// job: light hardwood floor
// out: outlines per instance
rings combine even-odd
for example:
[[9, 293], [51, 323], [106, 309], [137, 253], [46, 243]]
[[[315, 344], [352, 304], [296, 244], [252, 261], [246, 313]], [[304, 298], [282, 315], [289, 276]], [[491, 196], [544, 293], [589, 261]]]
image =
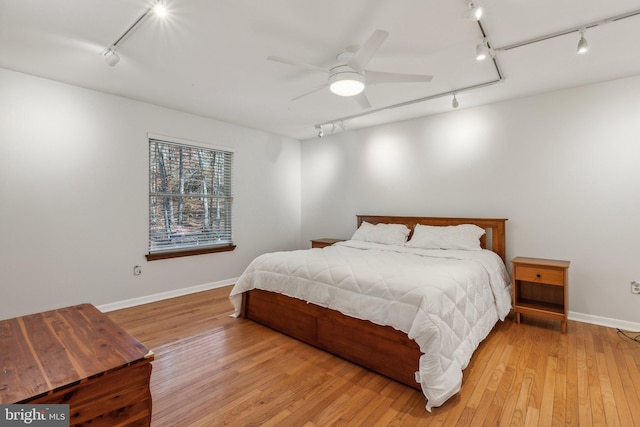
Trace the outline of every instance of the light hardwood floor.
[[247, 320], [231, 318], [232, 307], [228, 299], [229, 287], [107, 313], [111, 317], [155, 352], [151, 382], [153, 405], [152, 426], [328, 426], [332, 425], [383, 426], [523, 425], [530, 426], [640, 426], [640, 344], [621, 338], [614, 329], [569, 321], [567, 334], [561, 334], [559, 322], [523, 316], [523, 323], [517, 326], [511, 318], [499, 323], [475, 353], [464, 374], [462, 391], [430, 414], [424, 408], [424, 396], [419, 392]]

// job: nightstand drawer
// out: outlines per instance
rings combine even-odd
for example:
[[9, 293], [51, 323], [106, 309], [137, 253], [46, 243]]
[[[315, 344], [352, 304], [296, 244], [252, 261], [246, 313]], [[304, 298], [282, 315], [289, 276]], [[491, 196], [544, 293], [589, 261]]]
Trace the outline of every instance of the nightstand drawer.
[[515, 274], [515, 280], [530, 282], [538, 282], [542, 283], [562, 286], [565, 285], [564, 270], [562, 269], [550, 269], [531, 266], [533, 267], [518, 265]]

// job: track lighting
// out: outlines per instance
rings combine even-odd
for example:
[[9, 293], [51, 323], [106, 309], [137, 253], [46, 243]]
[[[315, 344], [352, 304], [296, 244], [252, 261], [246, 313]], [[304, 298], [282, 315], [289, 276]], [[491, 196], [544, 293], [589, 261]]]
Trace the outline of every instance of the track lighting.
[[490, 56], [491, 56], [491, 53], [486, 39], [483, 40], [483, 41], [476, 46], [476, 60], [481, 61], [485, 59]]
[[[317, 137], [322, 139], [325, 134], [325, 126], [329, 132], [330, 130], [330, 134], [334, 134], [340, 131], [346, 131], [346, 126], [343, 119], [340, 119], [329, 122], [321, 123], [314, 126], [317, 131]], [[328, 128], [330, 125], [330, 129]]]
[[580, 29], [580, 38], [577, 47], [577, 53], [580, 54], [588, 53], [589, 49], [588, 43], [584, 36], [585, 30], [585, 28], [581, 28], [583, 29]]
[[106, 50], [103, 54], [105, 58], [105, 62], [111, 67], [113, 67], [119, 63], [120, 59], [120, 58], [118, 54], [117, 54], [115, 50], [115, 46], [112, 46]]
[[640, 9], [636, 9], [628, 12], [613, 16], [608, 17], [595, 21], [588, 22], [576, 27], [574, 27], [539, 36], [534, 38], [521, 41], [504, 46], [492, 48], [492, 52], [502, 52], [542, 42], [559, 37], [561, 37], [579, 32], [580, 38], [576, 49], [579, 54], [585, 54], [589, 49], [588, 43], [585, 37], [585, 33], [587, 29], [618, 22], [622, 20], [638, 16], [640, 15]]
[[479, 6], [475, 5], [474, 1], [472, 0], [468, 0], [468, 17], [473, 21], [478, 21], [482, 18], [483, 10], [481, 6]]
[[[334, 123], [341, 123], [346, 120], [351, 120], [377, 113], [420, 103], [447, 96], [453, 96], [452, 103], [452, 108], [457, 108], [459, 105], [456, 94], [486, 87], [503, 82], [505, 78], [499, 66], [499, 62], [496, 57], [497, 52], [503, 52], [525, 46], [542, 42], [559, 37], [563, 37], [570, 34], [574, 34], [579, 31], [581, 36], [578, 45], [578, 51], [584, 53], [588, 46], [585, 36], [586, 29], [608, 24], [633, 17], [640, 16], [640, 8], [632, 11], [583, 24], [579, 26], [570, 28], [552, 33], [521, 41], [505, 46], [490, 46], [485, 29], [481, 22], [477, 22], [484, 37], [481, 43], [476, 46], [476, 57], [478, 61], [483, 60], [490, 56], [494, 59], [492, 62], [498, 76], [496, 79], [478, 84], [419, 98], [375, 109], [371, 109], [360, 113], [344, 117], [320, 124], [314, 127], [320, 131], [318, 137], [322, 135], [322, 126]], [[474, 5], [473, 1], [466, 0], [470, 10]], [[342, 128], [342, 124], [338, 125]]]
[[158, 1], [153, 8], [153, 10], [157, 16], [163, 18], [168, 15], [168, 11], [166, 7], [161, 1], [162, 0], [158, 0]]
[[457, 103], [457, 93], [480, 89], [500, 83], [504, 81], [502, 77], [499, 79], [494, 80], [460, 88], [454, 90], [436, 94], [396, 104], [391, 105], [373, 110], [370, 110], [349, 116], [340, 118], [319, 124], [315, 124], [314, 126], [318, 131], [318, 137], [323, 126], [327, 126], [336, 123], [342, 130], [346, 130], [345, 121], [367, 116], [371, 114], [408, 106], [423, 102], [448, 96], [454, 96]]
[[105, 58], [105, 62], [110, 66], [113, 67], [119, 63], [120, 58], [116, 51], [116, 47], [146, 18], [152, 10], [158, 17], [164, 18], [168, 13], [168, 11], [162, 0], [155, 0], [153, 4], [143, 11], [110, 46], [104, 49], [101, 53]]

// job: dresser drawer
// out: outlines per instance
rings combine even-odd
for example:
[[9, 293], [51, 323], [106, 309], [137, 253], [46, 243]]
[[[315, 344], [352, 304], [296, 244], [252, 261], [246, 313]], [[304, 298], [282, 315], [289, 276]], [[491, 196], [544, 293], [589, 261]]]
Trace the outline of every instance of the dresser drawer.
[[548, 284], [560, 285], [561, 286], [565, 284], [564, 271], [563, 269], [551, 269], [534, 266], [520, 266], [522, 265], [516, 267], [515, 280], [527, 281], [528, 282], [538, 282]]

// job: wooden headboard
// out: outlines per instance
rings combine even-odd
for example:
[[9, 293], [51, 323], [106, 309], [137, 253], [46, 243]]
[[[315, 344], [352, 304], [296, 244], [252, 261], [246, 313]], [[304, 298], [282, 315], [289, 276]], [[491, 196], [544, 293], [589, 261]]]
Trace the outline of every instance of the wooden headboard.
[[357, 223], [358, 227], [365, 221], [372, 224], [382, 223], [405, 224], [413, 231], [415, 224], [438, 226], [448, 226], [464, 224], [474, 224], [486, 230], [486, 234], [481, 237], [480, 243], [483, 248], [487, 248], [487, 236], [490, 236], [490, 245], [489, 249], [496, 253], [506, 262], [506, 223], [507, 219], [501, 218], [457, 218], [435, 217], [419, 217], [385, 216], [357, 215]]

